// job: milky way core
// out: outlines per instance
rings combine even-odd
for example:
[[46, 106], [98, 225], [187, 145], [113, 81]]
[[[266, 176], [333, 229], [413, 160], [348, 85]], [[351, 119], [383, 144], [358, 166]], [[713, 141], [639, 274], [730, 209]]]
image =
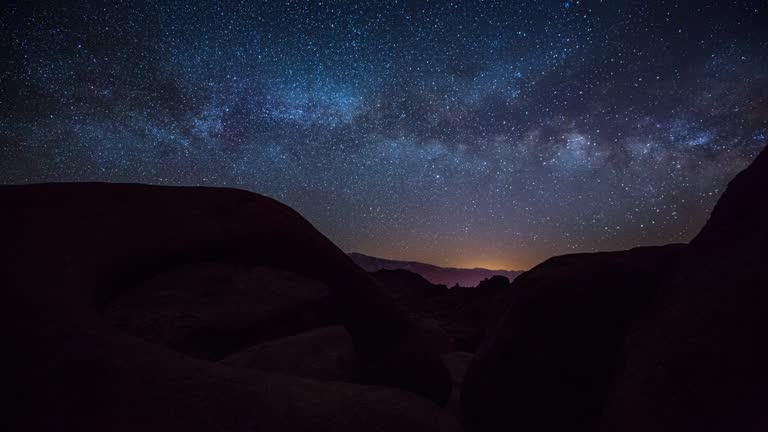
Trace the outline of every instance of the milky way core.
[[295, 208], [342, 249], [391, 258], [423, 261], [439, 265], [525, 269], [552, 255], [688, 241], [700, 229], [728, 181], [768, 144], [768, 5], [764, 2], [577, 2], [469, 1], [348, 1], [138, 2], [9, 4], [0, 11], [2, 71], [0, 75], [0, 182], [110, 181], [238, 187], [271, 196]]

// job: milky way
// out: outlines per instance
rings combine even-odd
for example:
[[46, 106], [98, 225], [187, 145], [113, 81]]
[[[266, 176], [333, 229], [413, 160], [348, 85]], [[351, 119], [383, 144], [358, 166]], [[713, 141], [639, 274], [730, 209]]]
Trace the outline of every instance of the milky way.
[[344, 250], [445, 265], [525, 269], [552, 255], [687, 241], [699, 230], [724, 187], [768, 142], [768, 6], [763, 2], [518, 2], [496, 1], [438, 2], [288, 1], [200, 3], [150, 1], [62, 6], [58, 3], [2, 7], [2, 72], [0, 76], [0, 183], [95, 180], [240, 187], [273, 197], [296, 209]]

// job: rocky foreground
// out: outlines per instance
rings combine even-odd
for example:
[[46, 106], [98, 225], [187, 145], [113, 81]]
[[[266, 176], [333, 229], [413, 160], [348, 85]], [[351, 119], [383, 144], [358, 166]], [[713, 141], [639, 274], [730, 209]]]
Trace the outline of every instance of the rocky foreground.
[[1, 186], [2, 292], [6, 395], [11, 395], [2, 430], [159, 431], [251, 431], [255, 430], [374, 431], [542, 431], [767, 430], [768, 385], [766, 335], [768, 328], [768, 277], [763, 268], [768, 252], [768, 151], [763, 151], [754, 163], [732, 181], [701, 232], [690, 244], [554, 257], [513, 280], [491, 277], [472, 289], [448, 289], [402, 269], [366, 273], [294, 211], [273, 200], [240, 190], [94, 183]]

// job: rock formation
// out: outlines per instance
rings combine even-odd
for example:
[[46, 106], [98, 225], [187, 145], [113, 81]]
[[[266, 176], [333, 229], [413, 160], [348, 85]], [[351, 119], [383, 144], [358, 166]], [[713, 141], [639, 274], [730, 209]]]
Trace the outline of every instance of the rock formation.
[[[399, 430], [421, 428], [428, 430], [455, 430], [455, 423], [430, 402], [398, 389], [339, 383], [317, 382], [231, 367], [189, 357], [165, 346], [164, 331], [182, 335], [182, 325], [161, 319], [163, 289], [171, 302], [183, 299], [178, 308], [191, 308], [194, 319], [217, 320], [225, 308], [222, 296], [245, 304], [231, 304], [232, 312], [252, 307], [259, 314], [258, 296], [244, 295], [229, 280], [221, 291], [194, 282], [185, 295], [176, 273], [186, 268], [207, 270], [237, 269], [230, 276], [236, 281], [242, 269], [261, 267], [289, 273], [291, 282], [311, 283], [302, 296], [312, 299], [314, 290], [327, 289], [334, 309], [350, 335], [366, 382], [402, 388], [443, 403], [449, 396], [451, 381], [438, 355], [427, 348], [414, 322], [362, 270], [293, 210], [271, 199], [241, 190], [92, 183], [88, 184], [52, 184], [0, 187], [3, 271], [0, 275], [6, 339], [13, 348], [5, 357], [13, 374], [3, 386], [15, 399], [14, 410], [4, 420], [16, 425], [6, 430], [295, 430]], [[151, 326], [118, 328], [112, 325], [114, 317], [129, 317], [130, 322], [141, 323], [138, 313], [143, 309], [165, 327], [153, 333]], [[254, 323], [219, 322], [214, 327], [224, 331], [247, 328]], [[194, 303], [205, 296], [212, 306], [195, 309]], [[145, 340], [129, 332], [138, 328], [150, 335]]]

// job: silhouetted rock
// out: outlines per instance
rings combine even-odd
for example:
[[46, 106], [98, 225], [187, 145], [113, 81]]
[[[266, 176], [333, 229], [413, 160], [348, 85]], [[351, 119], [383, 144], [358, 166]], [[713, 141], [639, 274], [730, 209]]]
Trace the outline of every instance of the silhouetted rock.
[[497, 292], [504, 289], [509, 286], [511, 282], [509, 278], [499, 275], [495, 275], [493, 276], [482, 280], [476, 287], [482, 289], [491, 290]]
[[481, 346], [466, 375], [461, 395], [464, 417], [467, 423], [488, 430], [549, 431], [562, 430], [594, 430], [611, 384], [614, 363], [623, 341], [626, 330], [645, 309], [654, 296], [659, 279], [678, 259], [685, 246], [636, 248], [629, 251], [570, 255], [552, 258], [517, 278], [505, 298], [506, 310], [502, 321]]
[[[482, 337], [488, 324], [502, 311], [500, 297], [510, 285], [509, 279], [501, 275], [481, 280], [476, 289], [457, 286], [449, 289], [442, 285], [432, 284], [421, 276], [408, 270], [400, 269], [396, 270], [379, 270], [369, 274], [415, 318], [430, 322], [431, 326], [421, 329], [435, 336], [434, 341], [443, 340], [451, 344], [440, 342], [438, 346], [432, 345], [443, 353], [457, 349], [473, 351]], [[430, 328], [438, 331], [429, 332]]]
[[508, 270], [492, 270], [481, 268], [471, 268], [473, 269], [443, 267], [417, 262], [391, 260], [369, 256], [358, 253], [350, 253], [349, 255], [360, 267], [369, 272], [375, 272], [383, 269], [392, 270], [404, 269], [420, 275], [433, 284], [449, 286], [459, 285], [473, 288], [483, 280], [498, 275], [506, 277], [511, 280], [523, 273], [522, 271]]
[[446, 294], [448, 290], [446, 286], [433, 284], [418, 274], [402, 269], [392, 270], [383, 269], [370, 273], [371, 277], [375, 280], [399, 303], [409, 311], [418, 314], [423, 310], [427, 299], [440, 295]]
[[[474, 351], [485, 333], [487, 327], [496, 321], [504, 306], [503, 296], [507, 295], [510, 282], [507, 277], [496, 275], [480, 280], [476, 287], [463, 287], [456, 285], [450, 290], [443, 285], [432, 284], [420, 275], [408, 270], [401, 269], [393, 270], [382, 269], [369, 274], [402, 306], [415, 318], [427, 319], [448, 336], [451, 341], [449, 352], [455, 349]], [[378, 259], [362, 256], [366, 259]]]
[[228, 367], [194, 359], [120, 331], [106, 322], [103, 313], [134, 289], [149, 289], [145, 282], [176, 268], [212, 263], [277, 268], [325, 285], [344, 325], [352, 337], [366, 382], [402, 387], [444, 403], [450, 393], [450, 379], [439, 357], [427, 348], [414, 322], [354, 263], [293, 210], [273, 200], [240, 190], [90, 183], [0, 186], [2, 254], [4, 272], [0, 273], [6, 337], [13, 349], [6, 356], [14, 375], [3, 387], [16, 398], [9, 422], [24, 420], [30, 430], [275, 430], [279, 429], [360, 430], [382, 427], [387, 430], [422, 427], [432, 430], [455, 428], [433, 405], [401, 391], [345, 384], [319, 383]]
[[715, 207], [707, 224], [691, 243], [684, 264], [662, 285], [661, 294], [650, 314], [629, 337], [616, 391], [608, 406], [603, 430], [618, 431], [680, 430], [717, 431], [733, 430], [746, 431], [768, 430], [768, 372], [768, 352], [765, 348], [768, 325], [768, 274], [765, 269], [768, 255], [768, 148], [748, 168], [733, 179]]
[[506, 297], [511, 294], [511, 286], [509, 280], [502, 276], [493, 276], [492, 278], [482, 280], [476, 288], [455, 287], [450, 289], [445, 295], [433, 297], [427, 300], [424, 310], [424, 315], [434, 318], [440, 325], [453, 339], [458, 350], [474, 352], [490, 326], [495, 325], [503, 311], [506, 304]]
[[361, 377], [350, 334], [341, 326], [331, 326], [317, 329], [297, 335], [260, 344], [236, 353], [224, 359], [220, 362], [227, 365], [273, 372], [278, 372], [313, 379], [353, 382], [359, 382]]
[[482, 346], [469, 368], [462, 391], [462, 405], [467, 423], [481, 430], [584, 430], [627, 431], [676, 430], [765, 430], [768, 426], [765, 365], [768, 361], [768, 351], [762, 348], [768, 323], [768, 277], [762, 267], [768, 254], [768, 150], [764, 150], [754, 163], [730, 183], [705, 227], [689, 246], [671, 246], [607, 253], [572, 255], [553, 258], [518, 278], [512, 285], [505, 318]]

